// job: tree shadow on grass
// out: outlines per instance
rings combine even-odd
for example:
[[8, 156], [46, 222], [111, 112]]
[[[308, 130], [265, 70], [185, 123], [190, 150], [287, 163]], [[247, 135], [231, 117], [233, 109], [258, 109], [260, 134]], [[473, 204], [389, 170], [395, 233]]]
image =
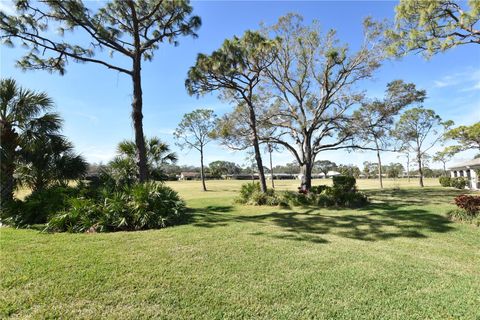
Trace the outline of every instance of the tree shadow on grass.
[[[382, 190], [382, 198], [388, 201], [373, 203], [361, 209], [330, 209], [326, 210], [318, 208], [296, 208], [299, 210], [277, 211], [265, 214], [249, 215], [232, 215], [233, 206], [211, 206], [194, 210], [192, 222], [195, 226], [209, 228], [226, 226], [232, 223], [250, 223], [277, 226], [277, 229], [267, 232], [260, 230], [249, 233], [254, 236], [260, 236], [297, 241], [306, 241], [314, 243], [329, 243], [325, 236], [332, 235], [352, 239], [366, 241], [377, 241], [395, 238], [427, 238], [429, 233], [444, 233], [454, 230], [449, 220], [442, 215], [418, 207], [419, 204], [447, 204], [456, 192], [450, 189], [445, 192], [441, 190], [429, 189], [420, 191], [414, 190], [408, 190], [404, 192]], [[385, 197], [385, 192], [391, 193], [393, 198]], [[421, 202], [417, 203], [417, 196], [422, 196]]]
[[276, 212], [265, 215], [250, 217], [241, 217], [240, 220], [252, 221], [270, 221], [282, 229], [280, 234], [251, 233], [257, 235], [272, 236], [277, 238], [324, 243], [329, 242], [321, 237], [330, 234], [346, 238], [367, 241], [376, 241], [402, 237], [407, 238], [426, 238], [429, 232], [443, 233], [453, 230], [448, 219], [440, 215], [431, 213], [425, 210], [417, 209], [401, 210], [364, 213], [366, 214], [315, 214], [291, 212], [284, 213]]
[[232, 211], [234, 207], [229, 205], [227, 206], [208, 206], [200, 208], [188, 208], [186, 218], [184, 222], [186, 224], [192, 224], [196, 226], [201, 227], [209, 228], [221, 226], [227, 226], [233, 216], [224, 214]]
[[449, 188], [416, 188], [414, 189], [375, 189], [363, 190], [368, 196], [374, 200], [378, 198], [383, 200], [384, 203], [387, 199], [389, 204], [404, 205], [434, 205], [451, 203], [454, 197], [463, 194], [470, 192], [467, 190], [461, 190]]

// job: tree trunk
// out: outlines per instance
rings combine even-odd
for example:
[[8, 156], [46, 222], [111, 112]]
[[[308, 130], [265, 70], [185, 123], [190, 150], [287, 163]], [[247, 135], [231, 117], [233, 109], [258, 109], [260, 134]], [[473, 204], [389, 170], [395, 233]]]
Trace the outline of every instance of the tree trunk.
[[301, 174], [303, 175], [301, 183], [300, 190], [307, 192], [309, 192], [312, 186], [312, 166], [311, 162], [306, 161], [301, 167]]
[[419, 151], [417, 154], [417, 158], [419, 169], [419, 185], [422, 187], [424, 187], [423, 174], [422, 162], [421, 158], [421, 154]]
[[257, 164], [261, 190], [264, 193], [266, 193], [267, 189], [266, 181], [264, 171], [259, 144], [258, 136], [256, 126], [256, 117], [255, 112], [253, 106], [249, 103], [249, 113], [250, 127], [252, 131], [252, 141], [254, 149], [256, 162]]
[[14, 176], [13, 176], [15, 169], [15, 150], [17, 145], [16, 142], [18, 136], [11, 126], [7, 124], [1, 124], [1, 137], [0, 139], [3, 153], [0, 165], [1, 170], [0, 173], [1, 177], [0, 194], [1, 197], [0, 202], [0, 210], [6, 204], [13, 200], [13, 193], [15, 186]]
[[203, 191], [207, 191], [206, 185], [205, 182], [204, 165], [203, 149], [203, 145], [201, 148], [200, 146], [200, 150], [201, 166], [201, 178]]
[[142, 110], [143, 104], [141, 82], [141, 55], [137, 54], [135, 58], [134, 57], [132, 78], [133, 82], [133, 92], [132, 113], [132, 117], [135, 135], [135, 139], [137, 158], [137, 164], [139, 171], [139, 181], [144, 182], [148, 180], [148, 174], [146, 150], [143, 129], [143, 117]]
[[377, 147], [377, 152], [378, 166], [378, 170], [379, 178], [380, 188], [383, 189], [383, 185], [382, 168], [382, 164], [381, 160], [380, 153], [379, 149]]
[[271, 179], [272, 189], [274, 189], [275, 188], [274, 181], [273, 164], [272, 157], [272, 150], [270, 145], [269, 147], [270, 163], [270, 169]]
[[409, 168], [410, 164], [410, 158], [408, 152], [407, 155], [407, 178], [409, 183], [410, 181], [410, 172], [409, 170], [410, 166]]

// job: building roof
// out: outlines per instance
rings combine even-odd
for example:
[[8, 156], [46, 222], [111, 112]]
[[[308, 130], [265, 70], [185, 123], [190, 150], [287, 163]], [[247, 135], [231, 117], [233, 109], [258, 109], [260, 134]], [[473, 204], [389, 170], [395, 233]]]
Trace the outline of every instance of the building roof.
[[454, 165], [449, 168], [450, 170], [455, 169], [463, 169], [480, 167], [480, 158], [476, 158], [478, 159], [475, 159], [460, 163]]

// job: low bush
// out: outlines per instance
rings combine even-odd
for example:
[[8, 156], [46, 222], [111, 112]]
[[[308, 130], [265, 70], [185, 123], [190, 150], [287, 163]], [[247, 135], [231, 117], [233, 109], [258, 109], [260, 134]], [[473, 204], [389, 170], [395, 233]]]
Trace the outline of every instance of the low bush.
[[58, 186], [51, 186], [41, 190], [35, 191], [26, 197], [23, 201], [17, 200], [11, 203], [5, 211], [5, 223], [13, 225], [18, 227], [22, 227], [34, 224], [39, 224], [46, 223], [50, 217], [61, 211], [66, 209], [68, 206], [68, 199], [77, 195], [78, 193], [78, 188]]
[[295, 206], [303, 206], [307, 205], [311, 206], [328, 207], [336, 206], [337, 207], [348, 207], [352, 208], [365, 206], [368, 202], [368, 199], [366, 195], [357, 191], [355, 178], [350, 176], [334, 176], [333, 187], [323, 185], [315, 186], [311, 188], [310, 192], [306, 193], [285, 192], [283, 197], [284, 201], [290, 205]]
[[129, 231], [161, 228], [181, 222], [185, 213], [185, 203], [174, 190], [162, 184], [154, 183], [145, 183], [132, 185], [119, 190], [105, 188], [100, 193], [100, 197], [85, 199], [86, 198], [70, 199], [69, 208], [51, 218], [46, 230], [55, 231], [82, 232], [91, 231]]
[[450, 177], [443, 176], [439, 178], [439, 182], [442, 187], [449, 187], [451, 186], [451, 182], [452, 178]]
[[239, 197], [235, 199], [235, 202], [242, 204], [254, 205], [285, 206], [286, 204], [281, 194], [275, 192], [274, 190], [270, 189], [265, 193], [261, 192], [261, 190], [259, 182], [250, 182], [252, 183], [243, 184], [241, 187]]
[[334, 176], [333, 179], [333, 189], [335, 189], [342, 193], [352, 193], [356, 191], [356, 179], [352, 176]]
[[479, 214], [480, 210], [480, 196], [468, 195], [460, 195], [454, 198], [454, 200], [455, 204], [461, 209], [465, 210], [468, 214], [473, 216]]
[[312, 186], [310, 190], [310, 192], [316, 194], [320, 194], [326, 190], [327, 189], [331, 188], [331, 187], [324, 185], [319, 185], [317, 186]]
[[69, 208], [66, 210], [52, 217], [49, 221], [47, 226], [47, 230], [52, 231], [82, 232], [85, 232], [93, 228], [99, 231], [104, 231], [103, 226], [101, 223], [102, 217], [102, 213], [101, 209], [92, 199], [76, 198], [71, 198], [69, 201]]
[[456, 222], [460, 222], [472, 224], [478, 226], [480, 226], [480, 216], [478, 215], [475, 216], [470, 214], [465, 210], [463, 209], [458, 208], [453, 210], [452, 210], [447, 213], [447, 217], [451, 220]]
[[450, 184], [450, 186], [458, 189], [465, 189], [466, 184], [467, 186], [467, 181], [462, 177], [458, 177], [456, 178], [452, 178]]

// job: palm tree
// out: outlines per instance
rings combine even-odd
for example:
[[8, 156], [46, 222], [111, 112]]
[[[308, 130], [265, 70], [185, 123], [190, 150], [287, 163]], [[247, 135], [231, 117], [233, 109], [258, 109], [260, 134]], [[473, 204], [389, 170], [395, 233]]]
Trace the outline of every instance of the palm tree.
[[44, 136], [56, 135], [61, 126], [61, 120], [57, 113], [47, 113], [53, 106], [53, 100], [45, 93], [40, 93], [19, 87], [13, 79], [2, 79], [0, 82], [0, 119], [1, 163], [0, 167], [1, 183], [0, 192], [2, 205], [13, 199], [13, 192], [15, 185], [14, 173], [18, 162], [19, 151], [34, 141]]
[[88, 165], [82, 156], [78, 155], [73, 152], [73, 144], [65, 138], [59, 135], [52, 135], [39, 138], [31, 142], [19, 151], [21, 165], [18, 167], [17, 172], [21, 183], [29, 187], [34, 191], [40, 190], [53, 183], [66, 186], [70, 180], [75, 180], [80, 178], [86, 173]]
[[[136, 144], [132, 141], [125, 140], [120, 142], [117, 148], [117, 155], [110, 163], [111, 173], [118, 182], [130, 184], [137, 179], [136, 158]], [[162, 167], [166, 164], [172, 164], [176, 163], [178, 159], [176, 154], [170, 150], [169, 146], [157, 137], [146, 139], [146, 150], [148, 171], [151, 178], [157, 180], [164, 180], [165, 178]]]

